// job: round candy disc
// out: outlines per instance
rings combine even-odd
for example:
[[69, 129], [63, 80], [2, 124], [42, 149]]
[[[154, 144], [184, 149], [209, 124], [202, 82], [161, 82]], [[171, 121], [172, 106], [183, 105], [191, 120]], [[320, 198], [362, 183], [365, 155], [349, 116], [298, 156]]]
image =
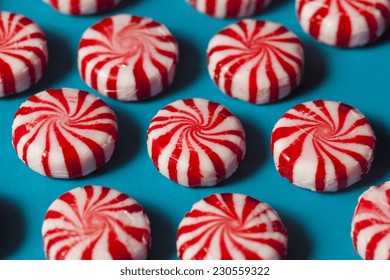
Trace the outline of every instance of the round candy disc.
[[259, 12], [271, 2], [271, 0], [185, 0], [198, 11], [207, 15], [220, 18], [247, 17], [251, 16]]
[[146, 260], [151, 242], [151, 232], [148, 218], [141, 205], [127, 195], [116, 190], [98, 186], [91, 185], [81, 188], [75, 188], [63, 194], [52, 203], [48, 209], [42, 227], [43, 244], [46, 258], [50, 260], [109, 260], [113, 259], [120, 260]]
[[13, 145], [20, 159], [33, 170], [43, 175], [56, 178], [72, 178], [86, 175], [105, 164], [112, 157], [117, 137], [117, 126], [115, 114], [104, 102], [93, 95], [80, 90], [63, 88], [44, 91], [34, 95], [21, 105], [15, 116], [12, 128]]
[[237, 169], [245, 154], [246, 149], [245, 132], [239, 120], [228, 110], [223, 105], [199, 98], [193, 98], [174, 102], [161, 109], [152, 120], [148, 129], [147, 142], [148, 153], [154, 164], [161, 174], [184, 186], [196, 187], [201, 186], [212, 186], [231, 176]]
[[23, 15], [2, 11], [0, 11], [0, 97], [8, 96], [28, 89], [40, 79], [46, 67], [48, 56], [47, 42], [45, 35], [37, 24]]
[[301, 25], [304, 30], [318, 41], [332, 46], [343, 47], [354, 47], [366, 45], [381, 36], [390, 22], [390, 0], [296, 0], [296, 6], [298, 18]]
[[271, 148], [276, 167], [280, 174], [295, 185], [315, 191], [337, 191], [348, 187], [361, 179], [369, 171], [374, 155], [374, 150], [376, 139], [370, 124], [360, 111], [349, 105], [339, 102], [319, 100], [300, 104], [287, 111], [275, 125], [272, 133]]
[[373, 186], [362, 194], [359, 199], [352, 221], [352, 226], [351, 235], [354, 247], [363, 259], [374, 260], [390, 260], [390, 181], [384, 183], [379, 186]]
[[207, 51], [208, 61], [208, 71], [212, 79], [222, 92], [232, 97], [256, 104], [262, 104], [276, 101], [288, 95], [301, 81], [304, 56], [302, 43], [297, 36], [280, 24], [266, 21], [262, 21], [251, 19], [246, 19], [237, 23], [230, 25], [218, 33], [210, 40]]
[[79, 46], [78, 57], [78, 66], [81, 77], [89, 86], [103, 95], [123, 101], [135, 101], [151, 97], [163, 91], [173, 80], [178, 59], [178, 47], [174, 38], [165, 26], [148, 18], [122, 14], [106, 18], [95, 24], [84, 32]]
[[42, 0], [47, 3], [56, 10], [62, 13], [72, 15], [86, 15], [98, 13], [111, 8], [120, 2], [122, 0]]
[[190, 212], [188, 212], [180, 223], [177, 235], [177, 249], [179, 258], [185, 260], [256, 260], [263, 259], [268, 260], [285, 259], [287, 244], [287, 232], [278, 214], [268, 205], [249, 196], [241, 194], [227, 193], [221, 194], [214, 194], [195, 203]]

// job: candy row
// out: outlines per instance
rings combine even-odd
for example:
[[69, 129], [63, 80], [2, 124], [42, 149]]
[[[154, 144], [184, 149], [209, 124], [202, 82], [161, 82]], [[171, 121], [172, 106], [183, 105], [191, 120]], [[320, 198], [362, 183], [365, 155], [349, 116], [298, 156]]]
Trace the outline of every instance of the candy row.
[[[173, 82], [178, 62], [178, 44], [168, 29], [163, 25], [149, 18], [131, 15], [122, 14], [103, 19], [90, 27], [83, 33], [78, 50], [78, 68], [80, 76], [88, 86], [105, 96], [122, 101], [136, 101], [152, 97], [160, 93]], [[207, 66], [210, 77], [222, 92], [229, 96], [255, 104], [264, 104], [276, 101], [286, 96], [301, 83], [303, 72], [304, 54], [302, 42], [296, 35], [280, 24], [268, 21], [244, 19], [219, 31], [209, 42], [207, 50]], [[0, 97], [7, 96], [26, 90], [40, 79], [45, 69], [48, 58], [47, 42], [44, 34], [37, 24], [22, 15], [0, 11], [1, 33], [3, 38], [0, 63], [3, 70], [0, 79]], [[363, 40], [372, 40], [378, 37], [389, 24], [390, 4], [388, 5], [376, 5], [365, 9], [365, 18], [370, 18], [367, 33], [359, 24], [356, 32], [352, 31], [350, 36], [337, 33], [337, 45], [356, 45]], [[334, 39], [328, 28], [322, 32], [319, 26], [313, 27], [309, 24], [309, 29], [318, 35], [321, 40]], [[302, 2], [299, 6], [299, 11], [306, 12], [315, 1]], [[379, 10], [375, 15], [382, 15], [381, 20], [370, 16], [369, 8]], [[315, 24], [323, 24], [316, 19]], [[302, 15], [302, 19], [308, 19]], [[317, 13], [313, 14], [317, 18]]]
[[[178, 61], [178, 46], [176, 40], [165, 26], [148, 18], [122, 14], [103, 19], [86, 30], [81, 38], [78, 51], [78, 67], [80, 75], [86, 84], [104, 96], [123, 101], [136, 101], [155, 96], [171, 84], [174, 78]], [[211, 41], [208, 48], [208, 67], [210, 75], [221, 90], [228, 95], [253, 103], [260, 104], [272, 102], [284, 97], [300, 83], [303, 64], [303, 47], [298, 37], [284, 27], [277, 23], [247, 19], [221, 30]], [[1, 77], [0, 96], [8, 96], [25, 90], [38, 81], [42, 75], [48, 59], [48, 52], [45, 36], [36, 23], [21, 15], [0, 11], [0, 19], [4, 26], [3, 35], [6, 40], [1, 49], [1, 53], [4, 58], [1, 62], [5, 69]]]
[[[343, 47], [355, 47], [365, 45], [375, 40], [383, 34], [390, 22], [390, 0], [357, 0], [353, 1], [347, 0], [338, 1], [318, 0], [295, 0], [296, 13], [300, 24], [305, 32], [309, 34], [318, 41], [332, 46]], [[200, 12], [213, 17], [222, 18], [241, 18], [253, 16], [263, 10], [272, 0], [186, 0], [190, 5]], [[83, 15], [101, 12], [112, 7], [122, 0], [44, 0], [57, 10], [63, 13], [73, 15]]]
[[[42, 232], [44, 251], [47, 259], [55, 260], [62, 259], [85, 260], [135, 259], [142, 260], [147, 258], [151, 245], [151, 231], [149, 219], [142, 206], [129, 196], [116, 190], [105, 187], [90, 185], [80, 188], [75, 188], [63, 194], [49, 206], [42, 227]], [[267, 204], [249, 196], [235, 193], [215, 193], [195, 203], [179, 224], [176, 237], [177, 257], [183, 260], [270, 260], [285, 259], [288, 240], [287, 230], [277, 212]], [[387, 210], [390, 206], [390, 181], [376, 187], [372, 187], [360, 196], [352, 221], [351, 235], [355, 249], [365, 259], [390, 259], [390, 229], [389, 222], [390, 216]]]
[[[48, 177], [61, 178], [73, 178], [87, 175], [108, 162], [113, 154], [118, 133], [115, 114], [104, 101], [84, 91], [64, 88], [48, 90], [35, 94], [22, 104], [16, 113], [12, 127], [12, 143], [20, 159], [33, 170]], [[274, 127], [271, 140], [271, 149], [278, 172], [295, 185], [315, 191], [339, 191], [359, 181], [370, 169], [374, 156], [376, 138], [369, 123], [362, 113], [352, 106], [339, 102], [319, 100], [307, 102], [297, 105], [284, 114]], [[238, 168], [246, 153], [246, 138], [244, 129], [238, 118], [221, 104], [198, 98], [192, 98], [173, 102], [162, 109], [152, 118], [147, 134], [147, 148], [149, 156], [160, 173], [180, 185], [192, 187], [214, 186], [232, 175]]]

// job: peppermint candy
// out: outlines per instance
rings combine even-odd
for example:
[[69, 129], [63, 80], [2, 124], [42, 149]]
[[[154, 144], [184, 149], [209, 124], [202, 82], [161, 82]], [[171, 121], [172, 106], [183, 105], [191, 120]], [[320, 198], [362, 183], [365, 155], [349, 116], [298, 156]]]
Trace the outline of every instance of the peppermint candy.
[[208, 69], [211, 78], [222, 92], [232, 97], [256, 104], [263, 104], [276, 101], [288, 95], [292, 90], [298, 86], [302, 78], [302, 70], [304, 62], [303, 46], [298, 37], [282, 25], [273, 22], [250, 19], [245, 19], [237, 23], [230, 25], [216, 34], [210, 41], [207, 49]]
[[59, 12], [70, 15], [87, 15], [99, 13], [106, 10], [111, 8], [118, 4], [122, 0], [42, 0], [49, 4], [53, 8]]
[[161, 109], [151, 121], [147, 134], [147, 143], [148, 153], [158, 171], [166, 177], [179, 184], [190, 187], [211, 186], [217, 184], [232, 175], [238, 168], [246, 150], [245, 133], [240, 121], [227, 109], [223, 105], [200, 98], [192, 98], [194, 99], [178, 100]]
[[269, 4], [272, 0], [187, 0], [188, 3], [198, 11], [204, 14], [215, 17], [219, 18], [248, 17], [253, 15], [259, 12]]
[[369, 171], [374, 157], [374, 151], [376, 140], [374, 133], [368, 121], [360, 111], [353, 107], [344, 103], [331, 101], [319, 100], [298, 104], [284, 114], [274, 127], [271, 140], [271, 149], [276, 167], [280, 174], [296, 185], [314, 191], [338, 191], [344, 189], [358, 181]]
[[373, 186], [363, 193], [359, 198], [358, 203], [353, 216], [351, 230], [351, 235], [354, 247], [363, 259], [372, 260], [390, 260], [390, 180], [378, 186]]
[[56, 178], [73, 178], [87, 175], [105, 164], [112, 157], [117, 137], [117, 127], [116, 116], [106, 103], [91, 94], [80, 90], [63, 88], [65, 89], [52, 89], [35, 94], [22, 104], [15, 115], [12, 130], [12, 142], [18, 156], [23, 162], [33, 170], [43, 175]]
[[47, 43], [45, 35], [38, 25], [30, 19], [20, 14], [0, 11], [0, 97], [4, 97], [27, 90], [41, 78], [47, 64], [48, 58], [48, 54]]
[[383, 34], [390, 22], [390, 0], [296, 0], [296, 8], [299, 21], [304, 31], [320, 42], [333, 46], [340, 47], [354, 47], [363, 46], [373, 41]]
[[103, 95], [122, 101], [136, 101], [154, 96], [162, 91], [172, 83], [176, 70], [178, 59], [178, 46], [175, 39], [165, 26], [149, 18], [122, 14], [103, 19], [86, 30], [82, 36], [78, 52], [78, 66], [80, 74], [85, 83]]
[[116, 190], [100, 186], [90, 185], [80, 188], [75, 188], [63, 194], [52, 203], [48, 209], [43, 222], [42, 228], [43, 244], [46, 258], [50, 260], [109, 260], [113, 259], [120, 260], [146, 260], [151, 242], [151, 232], [148, 218], [141, 205], [127, 195]]
[[287, 244], [287, 232], [278, 214], [267, 204], [249, 196], [233, 193], [223, 193], [221, 194], [213, 194], [195, 203], [190, 212], [188, 212], [180, 223], [177, 235], [177, 249], [179, 258], [185, 260], [256, 260], [263, 259], [268, 260], [285, 259]]

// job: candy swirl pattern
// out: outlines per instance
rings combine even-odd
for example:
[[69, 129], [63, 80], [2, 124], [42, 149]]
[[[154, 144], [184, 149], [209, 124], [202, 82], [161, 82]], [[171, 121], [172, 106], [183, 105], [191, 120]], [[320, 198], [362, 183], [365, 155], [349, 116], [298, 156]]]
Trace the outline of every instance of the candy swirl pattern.
[[12, 128], [12, 142], [17, 154], [22, 161], [33, 170], [43, 175], [58, 178], [73, 178], [86, 175], [104, 165], [112, 157], [117, 137], [117, 127], [116, 116], [106, 103], [91, 94], [80, 90], [63, 88], [44, 91], [30, 97], [16, 112]]
[[360, 111], [353, 107], [344, 103], [320, 100], [299, 104], [287, 111], [275, 125], [272, 133], [271, 148], [276, 167], [280, 174], [295, 185], [315, 191], [338, 191], [344, 189], [358, 181], [369, 171], [374, 157], [374, 151], [376, 140], [374, 133], [368, 121]]
[[168, 178], [184, 186], [195, 187], [215, 185], [232, 175], [237, 169], [245, 154], [246, 149], [245, 132], [239, 120], [227, 109], [223, 105], [200, 98], [192, 98], [194, 99], [179, 100], [172, 103], [160, 110], [152, 120], [149, 127], [147, 137], [147, 146], [149, 155], [159, 172]]
[[44, 250], [47, 259], [52, 260], [131, 260], [135, 259], [140, 260], [146, 259], [151, 243], [151, 232], [148, 218], [141, 205], [127, 195], [116, 190], [100, 186], [90, 185], [80, 188], [75, 188], [63, 194], [52, 203], [48, 209], [42, 227], [42, 231]]
[[86, 15], [95, 14], [104, 11], [113, 7], [118, 4], [122, 0], [43, 0], [56, 10], [62, 13], [70, 15]]
[[237, 23], [230, 25], [218, 33], [210, 40], [207, 51], [208, 61], [208, 71], [211, 78], [222, 92], [232, 97], [256, 104], [263, 104], [276, 101], [288, 95], [301, 82], [304, 57], [303, 46], [299, 38], [285, 27], [277, 23], [250, 19], [245, 19]]
[[390, 260], [390, 180], [378, 186], [373, 186], [362, 194], [359, 198], [358, 203], [353, 216], [352, 223], [351, 235], [354, 247], [363, 259], [372, 260]]
[[0, 97], [4, 97], [27, 90], [41, 78], [47, 64], [48, 58], [48, 53], [46, 36], [37, 24], [28, 18], [22, 15], [3, 11], [0, 11]]
[[106, 18], [95, 24], [85, 31], [80, 42], [78, 54], [78, 66], [81, 77], [89, 86], [103, 95], [123, 101], [135, 101], [151, 97], [161, 92], [173, 82], [178, 60], [178, 47], [176, 41], [167, 28], [149, 18], [123, 14]]
[[248, 17], [253, 15], [259, 12], [267, 6], [272, 0], [188, 0], [186, 1], [198, 11], [207, 15], [219, 18], [233, 18]]
[[177, 235], [177, 249], [179, 258], [185, 260], [258, 260], [260, 259], [269, 260], [285, 259], [287, 244], [287, 232], [278, 214], [270, 206], [265, 203], [246, 195], [234, 193], [223, 193], [221, 194], [214, 194], [201, 200], [194, 204], [190, 212], [188, 212], [180, 223]]
[[342, 47], [354, 47], [363, 46], [375, 40], [383, 34], [390, 23], [390, 0], [296, 0], [296, 8], [299, 21], [304, 31], [320, 42], [333, 46]]

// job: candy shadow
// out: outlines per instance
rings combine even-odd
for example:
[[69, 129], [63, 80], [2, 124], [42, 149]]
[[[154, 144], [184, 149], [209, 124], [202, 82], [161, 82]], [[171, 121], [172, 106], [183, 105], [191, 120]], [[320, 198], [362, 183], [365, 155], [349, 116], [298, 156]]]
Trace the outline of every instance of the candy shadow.
[[143, 1], [139, 0], [122, 0], [122, 1], [111, 9], [110, 10], [110, 11], [115, 12], [117, 12], [121, 10], [124, 10], [130, 7], [134, 6], [139, 3]]
[[344, 191], [351, 191], [355, 189], [366, 188], [375, 184], [380, 183], [385, 180], [386, 175], [388, 175], [390, 171], [389, 159], [390, 153], [390, 134], [386, 128], [378, 121], [373, 121], [368, 118], [376, 136], [377, 140], [374, 157], [374, 160], [371, 168], [367, 174], [362, 180], [348, 188]]
[[366, 49], [378, 47], [383, 45], [386, 44], [390, 43], [390, 28], [388, 28], [382, 36], [375, 41], [368, 45], [363, 47], [364, 48], [368, 48]]
[[189, 38], [178, 35], [174, 35], [178, 43], [179, 51], [179, 59], [177, 67], [175, 76], [173, 82], [165, 91], [158, 95], [152, 98], [155, 100], [166, 95], [178, 94], [182, 90], [189, 86], [200, 76], [204, 63], [204, 59], [197, 48], [195, 43]]
[[1, 197], [0, 200], [0, 238], [1, 242], [0, 251], [0, 259], [5, 260], [11, 254], [16, 251], [25, 238], [25, 234], [26, 230], [25, 222], [20, 211], [18, 206], [8, 199]]
[[274, 0], [266, 7], [265, 7], [263, 11], [260, 11], [259, 15], [275, 11], [276, 10], [277, 10], [285, 5], [291, 1], [288, 0]]
[[52, 88], [62, 80], [68, 74], [72, 72], [76, 69], [76, 62], [74, 59], [74, 55], [71, 50], [72, 49], [67, 41], [66, 37], [52, 31], [48, 30], [44, 30], [47, 38], [48, 44], [48, 48], [49, 54], [48, 63], [42, 77], [28, 92], [36, 93], [48, 89]]
[[287, 254], [286, 257], [287, 260], [305, 260], [309, 259], [311, 248], [310, 241], [300, 221], [280, 211], [279, 213], [282, 219], [284, 225], [287, 230], [288, 236]]
[[263, 135], [259, 129], [258, 125], [250, 119], [243, 116], [238, 116], [244, 128], [246, 135], [246, 153], [244, 158], [241, 164], [236, 173], [235, 173], [229, 178], [217, 186], [233, 184], [239, 182], [255, 173], [265, 161], [267, 157], [266, 145]]
[[156, 209], [154, 211], [149, 209], [145, 206], [145, 210], [147, 213], [150, 221], [152, 236], [152, 243], [151, 250], [149, 254], [148, 259], [153, 260], [160, 260], [171, 259], [173, 252], [176, 252], [176, 238], [171, 238], [176, 236], [176, 233], [170, 225], [171, 224], [163, 213], [163, 212]]
[[129, 161], [134, 158], [136, 153], [140, 151], [141, 141], [142, 136], [140, 128], [138, 126], [131, 117], [128, 112], [125, 112], [115, 107], [115, 105], [110, 105], [116, 114], [118, 127], [118, 136], [116, 145], [114, 153], [110, 161], [102, 169], [103, 173], [110, 172], [110, 170], [114, 170], [119, 169], [125, 165]]
[[313, 90], [317, 87], [324, 81], [326, 77], [328, 72], [328, 68], [326, 63], [326, 59], [324, 55], [320, 50], [318, 46], [313, 43], [309, 41], [303, 41], [304, 47], [305, 58], [303, 76], [301, 84], [288, 96], [284, 99], [281, 100], [281, 102], [289, 100], [294, 97], [299, 95], [299, 96], [311, 93], [313, 93]]

